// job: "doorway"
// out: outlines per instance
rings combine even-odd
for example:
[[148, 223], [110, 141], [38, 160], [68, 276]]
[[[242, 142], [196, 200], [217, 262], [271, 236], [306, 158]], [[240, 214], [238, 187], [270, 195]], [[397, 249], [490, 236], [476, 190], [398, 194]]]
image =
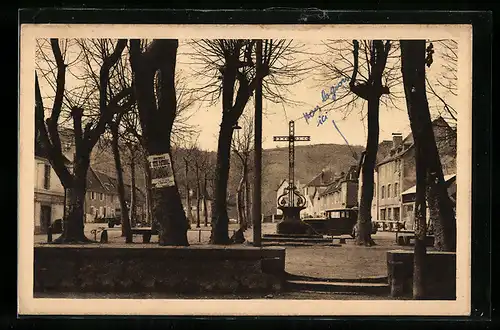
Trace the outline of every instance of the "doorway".
[[43, 233], [47, 233], [47, 230], [51, 223], [51, 206], [49, 205], [41, 205], [40, 216], [40, 220], [41, 232]]

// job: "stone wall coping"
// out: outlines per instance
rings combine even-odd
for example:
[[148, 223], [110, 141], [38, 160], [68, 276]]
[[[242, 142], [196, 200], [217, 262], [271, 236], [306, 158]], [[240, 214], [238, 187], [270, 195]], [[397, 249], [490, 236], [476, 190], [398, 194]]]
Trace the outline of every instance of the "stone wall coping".
[[[386, 252], [389, 254], [414, 254], [414, 251], [412, 250], [391, 250]], [[438, 255], [456, 255], [456, 252], [437, 251], [428, 251], [425, 253], [429, 254]]]
[[242, 246], [230, 246], [205, 245], [177, 246], [162, 246], [155, 244], [83, 244], [59, 244], [37, 243], [34, 247], [43, 249], [47, 248], [66, 249], [142, 249], [150, 249], [157, 250], [155, 249], [176, 250], [202, 250], [225, 251], [229, 250], [234, 251], [285, 251], [285, 247], [268, 246], [264, 247]]

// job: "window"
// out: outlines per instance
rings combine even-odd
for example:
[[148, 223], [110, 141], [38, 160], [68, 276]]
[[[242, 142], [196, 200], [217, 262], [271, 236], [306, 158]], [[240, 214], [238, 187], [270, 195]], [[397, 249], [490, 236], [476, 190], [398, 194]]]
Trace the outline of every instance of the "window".
[[381, 189], [381, 199], [384, 199], [385, 197], [385, 186], [382, 186]]
[[99, 197], [100, 201], [103, 201], [104, 199], [104, 194], [102, 193], [101, 192]]
[[389, 208], [387, 210], [387, 218], [388, 220], [392, 220], [392, 210], [393, 209]]
[[391, 184], [388, 184], [387, 189], [387, 198], [390, 198], [391, 196]]
[[398, 208], [394, 208], [393, 213], [394, 219], [395, 221], [399, 221], [400, 219], [400, 209]]
[[398, 183], [395, 183], [394, 186], [394, 197], [398, 197], [399, 195], [399, 188]]
[[50, 178], [51, 166], [48, 164], [44, 164], [44, 184], [43, 182], [44, 189], [50, 189]]
[[330, 212], [330, 218], [334, 219], [339, 218], [340, 218], [340, 212], [338, 211], [334, 211], [336, 212]]
[[386, 220], [386, 211], [385, 209], [381, 209], [380, 212], [380, 216], [381, 220]]
[[91, 194], [91, 199], [94, 200], [95, 200], [95, 192], [92, 191]]

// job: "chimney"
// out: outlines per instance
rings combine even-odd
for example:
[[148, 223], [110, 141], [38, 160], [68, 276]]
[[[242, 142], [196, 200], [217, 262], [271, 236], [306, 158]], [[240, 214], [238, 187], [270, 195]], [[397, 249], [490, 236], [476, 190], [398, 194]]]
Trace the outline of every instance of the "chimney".
[[393, 141], [392, 149], [396, 149], [401, 145], [403, 140], [402, 135], [402, 133], [392, 133]]

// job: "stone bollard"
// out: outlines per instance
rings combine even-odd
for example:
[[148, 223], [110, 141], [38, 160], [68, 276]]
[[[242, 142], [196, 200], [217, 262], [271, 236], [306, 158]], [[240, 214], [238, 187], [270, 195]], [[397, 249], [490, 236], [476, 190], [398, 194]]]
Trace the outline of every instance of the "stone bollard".
[[107, 230], [105, 229], [103, 229], [101, 235], [100, 239], [100, 243], [108, 243], [108, 237]]
[[52, 225], [49, 225], [47, 229], [47, 242], [50, 243], [53, 241], [52, 236]]

